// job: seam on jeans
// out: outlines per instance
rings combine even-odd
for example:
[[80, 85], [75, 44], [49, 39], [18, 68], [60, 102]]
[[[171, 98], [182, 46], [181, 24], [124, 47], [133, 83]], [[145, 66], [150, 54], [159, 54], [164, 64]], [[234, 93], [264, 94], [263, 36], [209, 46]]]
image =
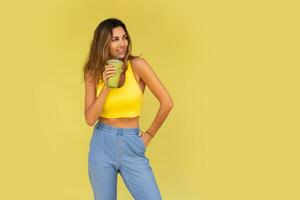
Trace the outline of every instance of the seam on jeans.
[[[125, 178], [123, 179], [129, 191], [131, 191], [134, 197], [134, 198], [138, 196], [137, 195], [134, 190], [134, 189], [131, 190], [130, 186], [126, 179], [127, 178]], [[138, 199], [134, 199], [137, 200], [138, 200]], [[125, 177], [125, 175], [123, 176]]]
[[90, 162], [88, 165], [88, 172], [90, 180], [90, 183], [92, 187], [94, 193], [94, 191], [95, 187], [94, 189], [93, 178], [93, 173], [90, 165], [92, 164]]

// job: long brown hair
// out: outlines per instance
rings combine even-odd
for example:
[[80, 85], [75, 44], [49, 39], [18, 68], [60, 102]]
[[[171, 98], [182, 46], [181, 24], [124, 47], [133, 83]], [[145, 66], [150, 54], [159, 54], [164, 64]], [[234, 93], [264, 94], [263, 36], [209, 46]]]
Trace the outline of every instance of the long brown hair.
[[92, 40], [88, 57], [86, 62], [83, 68], [83, 78], [85, 82], [87, 79], [87, 74], [92, 75], [93, 79], [96, 84], [103, 79], [102, 76], [106, 62], [109, 58], [109, 48], [112, 37], [112, 32], [113, 28], [119, 27], [119, 26], [123, 28], [127, 35], [128, 44], [124, 59], [123, 58], [124, 66], [124, 71], [128, 70], [127, 69], [127, 61], [138, 56], [131, 55], [132, 44], [131, 41], [130, 36], [127, 30], [125, 24], [121, 20], [114, 18], [109, 18], [101, 22], [100, 22], [94, 32], [93, 40]]

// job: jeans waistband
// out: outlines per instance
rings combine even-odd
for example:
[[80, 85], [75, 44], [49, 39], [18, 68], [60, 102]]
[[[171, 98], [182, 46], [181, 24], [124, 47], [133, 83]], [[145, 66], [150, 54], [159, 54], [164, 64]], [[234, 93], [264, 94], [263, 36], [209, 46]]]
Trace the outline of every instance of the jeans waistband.
[[115, 134], [121, 134], [119, 135], [126, 134], [133, 134], [138, 135], [140, 131], [140, 129], [138, 128], [125, 128], [117, 127], [106, 124], [103, 123], [98, 121], [95, 126], [97, 128], [102, 130], [107, 131], [110, 133]]

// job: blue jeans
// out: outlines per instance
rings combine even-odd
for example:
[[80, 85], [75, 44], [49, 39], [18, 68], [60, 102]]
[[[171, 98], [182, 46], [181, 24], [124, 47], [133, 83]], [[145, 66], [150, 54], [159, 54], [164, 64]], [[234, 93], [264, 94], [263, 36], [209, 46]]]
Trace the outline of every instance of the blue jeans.
[[142, 139], [139, 135], [139, 128], [119, 128], [98, 122], [94, 128], [89, 148], [88, 164], [89, 176], [94, 195], [95, 200], [117, 200], [117, 175], [119, 172], [128, 190], [135, 200], [161, 200], [161, 196], [151, 167], [148, 159], [145, 155], [146, 148]]

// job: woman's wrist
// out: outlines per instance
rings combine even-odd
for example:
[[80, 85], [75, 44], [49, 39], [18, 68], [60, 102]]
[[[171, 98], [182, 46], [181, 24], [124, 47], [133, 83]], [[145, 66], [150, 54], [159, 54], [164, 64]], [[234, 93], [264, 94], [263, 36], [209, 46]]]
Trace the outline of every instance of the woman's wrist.
[[109, 93], [107, 92], [109, 92], [111, 88], [110, 88], [105, 85], [103, 88], [103, 92]]
[[154, 134], [153, 134], [148, 131], [146, 131], [145, 134], [147, 134], [151, 136], [152, 139], [154, 136]]
[[104, 84], [103, 89], [108, 90], [111, 88], [106, 85], [105, 86]]

